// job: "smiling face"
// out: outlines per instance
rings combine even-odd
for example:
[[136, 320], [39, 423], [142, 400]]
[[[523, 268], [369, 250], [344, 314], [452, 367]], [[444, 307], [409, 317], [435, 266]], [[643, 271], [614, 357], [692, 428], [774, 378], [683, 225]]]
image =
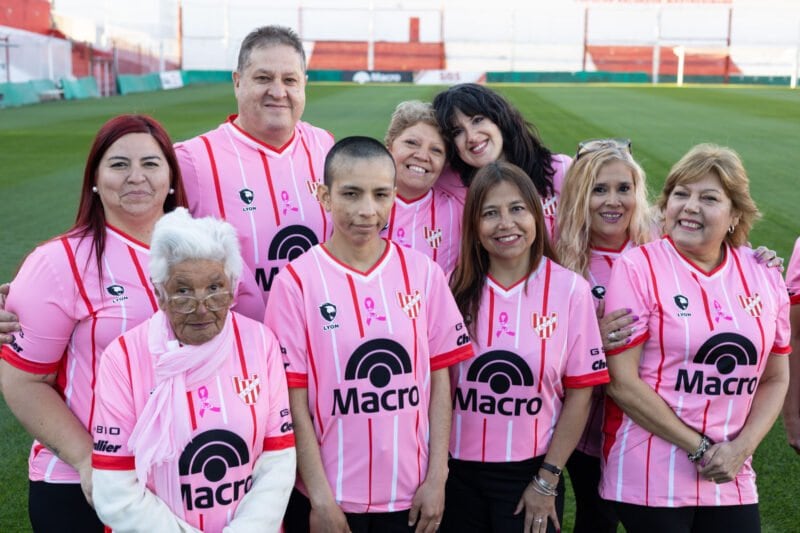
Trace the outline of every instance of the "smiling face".
[[618, 250], [628, 238], [628, 230], [636, 201], [633, 172], [624, 162], [616, 160], [607, 163], [600, 169], [593, 185], [589, 202], [589, 206], [591, 225], [591, 244], [595, 247]]
[[397, 169], [397, 189], [400, 196], [406, 199], [413, 199], [421, 197], [429, 191], [440, 174], [445, 162], [445, 144], [441, 136], [436, 128], [423, 122], [419, 122], [402, 131], [394, 140], [389, 147]]
[[265, 143], [274, 147], [281, 147], [292, 138], [295, 126], [302, 116], [305, 105], [305, 90], [306, 76], [301, 55], [290, 46], [278, 44], [253, 49], [243, 71], [233, 73], [235, 93], [238, 105], [238, 116], [235, 122], [248, 133]]
[[528, 271], [530, 260], [530, 249], [536, 237], [536, 221], [533, 213], [523, 198], [517, 186], [507, 181], [502, 181], [489, 189], [481, 206], [478, 236], [481, 244], [488, 254], [490, 261], [489, 272], [499, 278], [498, 271], [513, 271], [523, 274]]
[[132, 133], [121, 137], [109, 147], [101, 159], [96, 172], [96, 188], [104, 210], [106, 221], [111, 225], [127, 231], [131, 228], [153, 223], [163, 214], [163, 207], [170, 185], [170, 170], [161, 148], [152, 136], [146, 133]]
[[721, 258], [721, 247], [729, 228], [738, 224], [738, 214], [734, 212], [731, 200], [725, 191], [718, 177], [709, 172], [694, 182], [675, 185], [667, 200], [665, 211], [665, 229], [681, 253], [707, 270], [714, 268]]
[[475, 168], [480, 168], [503, 157], [503, 138], [499, 127], [487, 117], [482, 115], [466, 116], [460, 109], [455, 109], [451, 125], [451, 133], [453, 141], [459, 156], [465, 164]]
[[[212, 304], [200, 303], [193, 312], [186, 314], [176, 311], [175, 299], [184, 296], [190, 296], [201, 300], [215, 293], [227, 293], [231, 290], [230, 281], [224, 270], [224, 266], [221, 262], [203, 259], [181, 261], [170, 269], [170, 275], [163, 288], [166, 294], [158, 296], [160, 308], [165, 312], [176, 337], [181, 343], [191, 345], [200, 345], [214, 338], [223, 328], [231, 302], [230, 297], [220, 297], [221, 301], [227, 301], [227, 305], [218, 309]], [[211, 305], [217, 310], [211, 311], [206, 305]]]

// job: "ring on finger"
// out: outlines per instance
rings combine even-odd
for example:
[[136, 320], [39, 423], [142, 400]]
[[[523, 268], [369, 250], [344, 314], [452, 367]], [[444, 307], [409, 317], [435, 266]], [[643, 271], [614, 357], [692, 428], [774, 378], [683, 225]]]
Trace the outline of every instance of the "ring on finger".
[[607, 337], [609, 341], [616, 341], [617, 337], [617, 335], [616, 331], [611, 331], [613, 332], [608, 333]]

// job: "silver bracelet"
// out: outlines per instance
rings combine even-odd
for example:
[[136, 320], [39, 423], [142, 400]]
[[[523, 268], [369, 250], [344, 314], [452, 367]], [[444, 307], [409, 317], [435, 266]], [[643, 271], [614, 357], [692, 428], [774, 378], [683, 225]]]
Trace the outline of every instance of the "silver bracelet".
[[687, 453], [687, 456], [691, 463], [695, 463], [701, 459], [706, 452], [711, 446], [711, 441], [705, 435], [701, 434], [701, 441], [697, 449], [692, 453]]
[[557, 486], [549, 483], [541, 478], [537, 474], [533, 478], [532, 483], [533, 487], [536, 492], [545, 496], [557, 496]]

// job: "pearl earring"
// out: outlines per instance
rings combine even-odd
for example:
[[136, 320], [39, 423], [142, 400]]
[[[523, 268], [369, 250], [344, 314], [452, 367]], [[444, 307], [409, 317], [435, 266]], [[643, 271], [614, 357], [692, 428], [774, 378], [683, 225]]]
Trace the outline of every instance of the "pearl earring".
[[98, 190], [97, 186], [93, 186], [92, 188], [92, 192], [94, 193], [98, 193]]
[[170, 188], [168, 191], [169, 196], [170, 195], [173, 195], [175, 192], [174, 188]]

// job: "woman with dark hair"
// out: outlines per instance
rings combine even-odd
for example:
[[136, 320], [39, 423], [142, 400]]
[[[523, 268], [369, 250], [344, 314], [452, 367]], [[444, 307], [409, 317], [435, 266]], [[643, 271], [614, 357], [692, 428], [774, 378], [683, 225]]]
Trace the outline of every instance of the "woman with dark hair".
[[[553, 237], [559, 192], [563, 177], [571, 162], [571, 158], [563, 154], [553, 154], [542, 142], [532, 124], [525, 120], [521, 113], [500, 94], [482, 85], [468, 83], [454, 86], [438, 94], [433, 101], [436, 116], [448, 146], [448, 160], [451, 167], [459, 176], [465, 187], [470, 185], [477, 170], [489, 163], [502, 159], [519, 167], [530, 177], [542, 202], [547, 231]], [[452, 174], [444, 173], [441, 186], [447, 186], [450, 191], [463, 197], [465, 191], [452, 182]]]
[[579, 275], [556, 264], [544, 226], [544, 212], [533, 184], [525, 172], [510, 163], [499, 161], [485, 165], [475, 175], [466, 198], [460, 258], [449, 284], [467, 325], [475, 356], [452, 367], [454, 398], [449, 470], [442, 532], [542, 532], [559, 530], [563, 511], [563, 482], [559, 475], [580, 437], [588, 416], [592, 387], [608, 381], [589, 284]]
[[[163, 214], [187, 203], [172, 143], [163, 127], [149, 116], [125, 115], [108, 120], [98, 131], [87, 159], [76, 222], [69, 231], [40, 245], [25, 260], [12, 284], [5, 308], [19, 317], [20, 330], [1, 351], [0, 382], [7, 405], [35, 439], [29, 459], [29, 513], [34, 531], [103, 531], [90, 503], [92, 438], [88, 430], [92, 425], [93, 386], [101, 352], [113, 339], [152, 315], [157, 309], [156, 297], [145, 272], [149, 253], [149, 242], [156, 222]], [[263, 304], [251, 297], [245, 306], [252, 317], [263, 311]]]

